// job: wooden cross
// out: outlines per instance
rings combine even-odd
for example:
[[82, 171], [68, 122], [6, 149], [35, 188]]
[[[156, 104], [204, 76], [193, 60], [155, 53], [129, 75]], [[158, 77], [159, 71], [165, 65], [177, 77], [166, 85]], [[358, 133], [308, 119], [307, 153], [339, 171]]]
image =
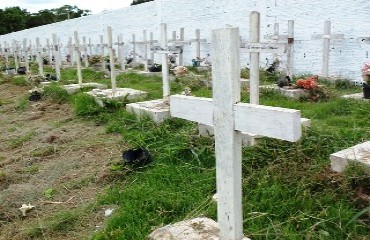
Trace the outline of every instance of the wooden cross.
[[215, 136], [216, 171], [218, 201], [217, 202], [217, 216], [220, 227], [220, 240], [241, 240], [243, 236], [242, 202], [241, 137], [240, 132], [246, 132], [289, 141], [297, 141], [301, 136], [300, 112], [296, 110], [250, 104], [240, 102], [240, 87], [239, 32], [238, 28], [227, 28], [212, 31], [212, 38], [213, 62], [212, 67], [213, 85], [213, 99], [179, 95], [170, 96], [170, 106], [171, 116], [181, 118], [200, 123], [214, 126]]
[[[144, 48], [144, 71], [147, 72], [148, 72], [148, 47], [150, 44], [149, 40], [148, 42], [147, 39], [147, 31], [145, 30], [143, 30], [143, 41], [139, 42], [135, 42], [135, 35], [133, 35], [134, 43], [133, 43], [135, 47], [136, 43], [138, 45], [142, 45]], [[135, 51], [136, 51], [134, 46], [134, 57], [135, 55]]]
[[165, 103], [168, 103], [170, 94], [169, 69], [168, 64], [168, 54], [178, 53], [182, 52], [183, 48], [184, 45], [188, 45], [192, 43], [191, 42], [179, 41], [173, 41], [171, 46], [168, 45], [167, 36], [167, 24], [165, 23], [161, 23], [160, 27], [161, 31], [161, 34], [160, 45], [153, 45], [150, 49], [156, 53], [161, 54], [162, 56], [162, 68], [163, 90], [163, 99]]
[[116, 95], [116, 74], [114, 66], [114, 55], [113, 46], [112, 33], [112, 29], [109, 25], [107, 28], [108, 46], [109, 53], [110, 57], [110, 70], [111, 78], [112, 94], [114, 98]]
[[55, 61], [54, 65], [55, 67], [57, 80], [60, 80], [61, 78], [61, 74], [60, 70], [61, 62], [60, 47], [58, 43], [58, 39], [56, 34], [52, 34], [53, 44], [54, 45], [52, 45], [54, 49]]
[[[275, 23], [274, 26], [274, 34], [265, 36], [266, 39], [270, 39], [277, 43], [280, 41], [287, 42], [287, 64], [286, 68], [287, 76], [289, 76], [292, 80], [294, 73], [293, 75], [294, 66], [293, 68], [294, 62], [294, 47], [293, 49], [294, 43], [294, 21], [292, 20], [288, 20], [288, 34], [279, 34], [279, 23]], [[277, 53], [274, 53], [274, 60], [277, 56]]]
[[38, 64], [39, 75], [42, 76], [44, 76], [43, 69], [43, 64], [42, 53], [43, 49], [40, 44], [40, 40], [38, 36], [36, 39], [36, 53]]
[[89, 66], [88, 58], [87, 47], [86, 40], [86, 36], [83, 36], [83, 45], [82, 50], [83, 48], [83, 54], [84, 64], [86, 68]]
[[29, 58], [29, 51], [30, 49], [27, 45], [27, 38], [24, 38], [23, 41], [23, 56], [25, 60], [25, 65], [27, 73], [28, 72], [30, 71]]
[[81, 48], [79, 40], [78, 33], [77, 31], [74, 31], [74, 42], [75, 42], [74, 46], [74, 50], [76, 54], [77, 70], [78, 79], [78, 83], [81, 87], [82, 85], [82, 78], [81, 61], [81, 50], [84, 48]]
[[312, 34], [312, 39], [315, 40], [319, 39], [323, 39], [323, 56], [322, 58], [323, 62], [322, 73], [322, 77], [328, 77], [329, 75], [329, 67], [330, 47], [330, 40], [333, 39], [342, 39], [344, 38], [344, 34], [332, 34], [331, 31], [331, 21], [326, 20], [324, 24], [324, 34]]
[[14, 39], [12, 43], [13, 53], [14, 60], [16, 71], [19, 67], [18, 57], [19, 47], [16, 41]]
[[250, 18], [250, 42], [241, 42], [240, 45], [241, 50], [250, 53], [250, 103], [255, 104], [259, 104], [259, 53], [262, 52], [275, 53], [279, 53], [286, 52], [287, 44], [283, 43], [263, 43], [259, 42], [260, 36], [260, 12], [252, 11]]
[[123, 39], [123, 35], [122, 33], [118, 35], [118, 39], [117, 39], [118, 41], [114, 43], [114, 44], [118, 46], [118, 57], [120, 64], [122, 72], [123, 70], [124, 72], [126, 65], [125, 67], [126, 61], [124, 57], [124, 50], [123, 48], [124, 44]]
[[201, 39], [200, 36], [200, 29], [196, 29], [195, 32], [195, 39], [193, 39], [190, 41], [197, 43], [195, 44], [196, 46], [196, 59], [200, 59], [200, 49], [201, 43], [205, 43], [206, 41], [206, 39], [205, 38]]

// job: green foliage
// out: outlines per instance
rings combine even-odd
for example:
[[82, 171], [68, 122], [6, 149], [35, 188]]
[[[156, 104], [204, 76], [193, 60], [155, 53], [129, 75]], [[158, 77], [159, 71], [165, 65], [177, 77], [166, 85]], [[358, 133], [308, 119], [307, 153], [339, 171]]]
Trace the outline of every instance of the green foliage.
[[22, 86], [28, 86], [29, 84], [24, 76], [16, 76], [18, 77], [13, 77], [12, 80], [15, 85]]
[[53, 102], [61, 104], [66, 102], [69, 101], [70, 97], [70, 96], [65, 89], [55, 84], [52, 84], [45, 86], [43, 89], [44, 98], [52, 101]]
[[92, 96], [82, 93], [80, 93], [75, 96], [73, 100], [74, 107], [76, 115], [81, 116], [90, 116], [88, 117], [94, 116], [100, 112], [102, 111], [102, 107], [98, 105], [98, 104]]

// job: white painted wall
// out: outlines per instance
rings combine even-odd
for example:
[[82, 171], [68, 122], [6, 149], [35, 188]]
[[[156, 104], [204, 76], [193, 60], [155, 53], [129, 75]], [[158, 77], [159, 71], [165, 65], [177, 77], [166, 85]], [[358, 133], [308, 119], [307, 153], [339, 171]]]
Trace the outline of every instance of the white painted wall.
[[[370, 0], [338, 0], [334, 1], [326, 0], [236, 0], [232, 1], [214, 0], [162, 0], [161, 4], [157, 1], [150, 2], [100, 14], [83, 17], [0, 36], [0, 42], [2, 46], [4, 41], [10, 42], [14, 39], [21, 42], [23, 38], [30, 38], [34, 44], [35, 37], [40, 37], [42, 44], [46, 44], [46, 37], [51, 39], [52, 33], [57, 33], [65, 47], [69, 37], [73, 36], [73, 31], [77, 30], [80, 36], [90, 37], [93, 43], [99, 43], [99, 35], [103, 35], [106, 40], [106, 27], [111, 25], [114, 37], [123, 32], [125, 45], [125, 56], [133, 49], [129, 43], [132, 39], [132, 34], [136, 34], [137, 41], [142, 41], [142, 30], [154, 33], [155, 39], [159, 39], [159, 21], [168, 22], [168, 35], [170, 39], [174, 30], [179, 31], [180, 27], [185, 27], [185, 40], [189, 40], [195, 37], [195, 28], [201, 29], [201, 38], [207, 38], [208, 43], [202, 44], [201, 51], [201, 56], [205, 56], [210, 50], [211, 29], [222, 28], [227, 24], [233, 26], [238, 26], [243, 39], [249, 39], [249, 15], [251, 11], [259, 11], [261, 15], [261, 40], [265, 34], [273, 34], [273, 26], [275, 22], [280, 23], [280, 33], [287, 34], [287, 20], [295, 20], [295, 72], [300, 73], [308, 73], [317, 74], [321, 73], [322, 40], [311, 40], [311, 33], [323, 33], [324, 20], [332, 20], [332, 33], [341, 33], [346, 35], [344, 41], [331, 41], [330, 66], [329, 75], [340, 76], [356, 79], [361, 79], [360, 69], [365, 61], [369, 61], [370, 46], [356, 42], [357, 37], [370, 36], [370, 19], [368, 15], [370, 7]], [[184, 54], [184, 63], [190, 65], [192, 60], [195, 56], [195, 45], [186, 46]], [[267, 62], [266, 57], [272, 62], [272, 54], [261, 55], [261, 64], [263, 65]], [[241, 61], [241, 66], [247, 66], [250, 58], [244, 54]], [[136, 47], [138, 52], [142, 51], [140, 47]], [[159, 56], [155, 59], [159, 61]]]

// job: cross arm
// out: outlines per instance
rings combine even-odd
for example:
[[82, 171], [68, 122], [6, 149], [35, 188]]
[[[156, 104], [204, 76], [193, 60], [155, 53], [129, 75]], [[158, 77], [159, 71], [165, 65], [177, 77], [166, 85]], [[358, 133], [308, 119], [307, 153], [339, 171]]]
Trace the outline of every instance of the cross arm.
[[[234, 112], [235, 130], [242, 132], [261, 135], [264, 136], [294, 142], [299, 140], [301, 136], [301, 118], [300, 111], [296, 110], [252, 104], [244, 103], [234, 103]], [[210, 98], [201, 98], [189, 96], [177, 95], [170, 96], [170, 108], [171, 116], [180, 118], [212, 126], [214, 125], [213, 112], [213, 100]]]

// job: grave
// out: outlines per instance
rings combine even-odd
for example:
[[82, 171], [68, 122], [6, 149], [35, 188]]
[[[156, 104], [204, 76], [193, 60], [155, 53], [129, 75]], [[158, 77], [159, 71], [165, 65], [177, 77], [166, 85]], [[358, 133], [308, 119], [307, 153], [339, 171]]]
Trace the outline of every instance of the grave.
[[151, 47], [151, 50], [158, 54], [162, 54], [162, 69], [163, 91], [163, 99], [141, 102], [127, 104], [126, 107], [127, 111], [131, 112], [139, 117], [144, 116], [148, 116], [157, 123], [161, 123], [166, 119], [170, 117], [169, 103], [170, 89], [170, 82], [168, 62], [168, 54], [179, 53], [181, 52], [184, 45], [190, 44], [190, 42], [177, 41], [173, 41], [171, 45], [168, 45], [167, 36], [167, 26], [165, 23], [161, 23], [161, 34], [160, 45], [155, 45]]
[[98, 83], [83, 83], [82, 80], [81, 58], [81, 52], [84, 48], [80, 46], [79, 40], [78, 33], [77, 31], [74, 31], [74, 36], [75, 44], [70, 46], [69, 48], [74, 50], [76, 54], [77, 71], [78, 79], [78, 84], [74, 84], [64, 85], [63, 88], [67, 90], [68, 93], [71, 94], [77, 92], [79, 89], [84, 88], [91, 88], [106, 89], [106, 86], [102, 84]]
[[341, 96], [343, 98], [350, 99], [359, 100], [366, 101], [370, 101], [370, 99], [365, 99], [363, 94], [362, 92], [360, 93], [349, 94]]
[[213, 73], [213, 99], [179, 95], [170, 96], [170, 104], [171, 116], [209, 125], [214, 125], [215, 131], [216, 174], [218, 199], [217, 204], [217, 215], [220, 231], [216, 239], [227, 240], [243, 240], [243, 227], [242, 200], [241, 141], [240, 132], [247, 132], [260, 135], [294, 142], [299, 140], [301, 136], [301, 129], [300, 112], [296, 110], [264, 106], [254, 104], [240, 103], [240, 84], [238, 80], [240, 75], [239, 50], [239, 28], [227, 28], [212, 31], [212, 47], [215, 54], [212, 67]]
[[312, 40], [323, 39], [323, 49], [322, 64], [323, 64], [321, 76], [323, 78], [334, 81], [334, 79], [331, 79], [329, 75], [329, 69], [330, 49], [330, 41], [331, 39], [336, 40], [334, 39], [339, 39], [339, 40], [344, 38], [344, 34], [332, 34], [331, 31], [331, 21], [327, 20], [324, 24], [324, 34], [313, 34], [312, 36]]
[[277, 92], [282, 95], [290, 98], [297, 99], [302, 98], [300, 97], [305, 97], [309, 96], [310, 93], [309, 90], [298, 88], [293, 88], [288, 86], [280, 88], [275, 84], [273, 85], [264, 85], [260, 86], [260, 89], [271, 90]]
[[116, 73], [115, 69], [113, 44], [112, 35], [112, 28], [107, 26], [107, 31], [108, 43], [107, 47], [109, 51], [110, 61], [110, 66], [111, 84], [112, 88], [104, 90], [93, 90], [87, 93], [94, 97], [96, 101], [100, 106], [104, 106], [104, 99], [126, 99], [131, 101], [141, 99], [147, 98], [147, 92], [137, 90], [128, 88], [116, 88]]
[[338, 152], [334, 153], [330, 155], [331, 167], [332, 170], [336, 172], [343, 172], [350, 162], [362, 164], [366, 166], [370, 166], [370, 141], [366, 141], [368, 142], [361, 143], [354, 146]]

